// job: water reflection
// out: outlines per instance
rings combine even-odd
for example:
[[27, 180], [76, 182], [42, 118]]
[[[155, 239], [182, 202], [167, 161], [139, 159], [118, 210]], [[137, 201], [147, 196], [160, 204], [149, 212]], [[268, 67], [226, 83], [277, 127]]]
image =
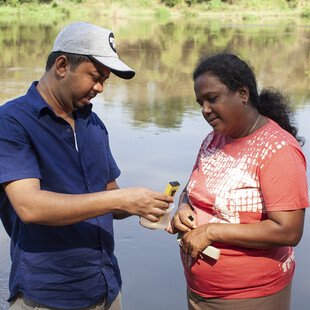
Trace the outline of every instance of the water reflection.
[[[140, 107], [140, 103], [148, 103], [154, 92], [158, 100], [166, 99], [170, 97], [184, 98], [192, 96], [192, 88], [191, 73], [199, 58], [215, 50], [222, 49], [235, 50], [248, 60], [254, 66], [261, 85], [277, 87], [295, 95], [299, 105], [303, 105], [310, 96], [309, 85], [310, 74], [309, 67], [310, 27], [293, 20], [287, 20], [274, 23], [267, 21], [261, 24], [243, 24], [214, 20], [179, 21], [162, 24], [140, 21], [134, 19], [128, 24], [115, 24], [111, 21], [101, 21], [102, 25], [113, 29], [121, 56], [137, 71], [137, 76], [131, 83], [125, 83], [123, 87], [127, 88], [126, 101]], [[25, 81], [34, 79], [40, 76], [45, 65], [45, 61], [57, 32], [64, 26], [65, 22], [32, 24], [27, 21], [20, 21], [0, 22], [0, 81], [4, 86], [0, 96], [1, 102], [12, 94], [18, 93], [26, 89]]]
[[[185, 185], [200, 144], [210, 128], [202, 118], [198, 106], [194, 101], [193, 85], [191, 74], [199, 58], [203, 55], [218, 49], [235, 50], [249, 60], [254, 67], [261, 87], [276, 86], [292, 95], [298, 109], [298, 123], [304, 136], [309, 132], [310, 100], [309, 82], [310, 78], [310, 28], [295, 20], [274, 22], [266, 20], [256, 24], [243, 24], [230, 20], [193, 20], [162, 23], [132, 19], [129, 24], [124, 21], [103, 21], [99, 23], [114, 30], [118, 49], [122, 58], [138, 72], [134, 80], [124, 81], [112, 76], [107, 83], [105, 92], [94, 101], [94, 109], [105, 122], [110, 133], [112, 150], [122, 171], [119, 181], [121, 187], [144, 185], [162, 192], [168, 181], [176, 180]], [[147, 230], [139, 226], [137, 217], [115, 223], [117, 245], [116, 249], [122, 270], [124, 285], [124, 310], [185, 309], [185, 282], [175, 238], [164, 233]], [[38, 79], [41, 75], [54, 38], [58, 32], [68, 21], [30, 21], [19, 20], [0, 21], [0, 103], [24, 93], [28, 88], [32, 80]], [[309, 244], [310, 232], [308, 228], [310, 221], [307, 213], [304, 237], [300, 245], [296, 248], [297, 268], [293, 289], [293, 310], [307, 310], [310, 272], [308, 266], [310, 249]], [[0, 233], [0, 309], [6, 309], [5, 303], [9, 265], [8, 240], [1, 226]], [[303, 149], [310, 159], [310, 138]]]

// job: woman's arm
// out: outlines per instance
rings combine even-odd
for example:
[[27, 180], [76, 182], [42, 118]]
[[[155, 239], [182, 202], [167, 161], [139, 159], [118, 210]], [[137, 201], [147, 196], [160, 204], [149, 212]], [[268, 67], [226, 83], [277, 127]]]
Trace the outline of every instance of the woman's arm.
[[190, 255], [194, 258], [197, 258], [198, 254], [209, 245], [214, 242], [226, 243], [232, 245], [258, 249], [266, 249], [281, 246], [296, 246], [299, 242], [302, 236], [305, 211], [303, 208], [298, 210], [286, 211], [268, 212], [268, 219], [262, 221], [257, 223], [247, 224], [235, 224], [213, 223], [203, 225], [184, 234], [182, 238], [182, 248], [184, 252]]

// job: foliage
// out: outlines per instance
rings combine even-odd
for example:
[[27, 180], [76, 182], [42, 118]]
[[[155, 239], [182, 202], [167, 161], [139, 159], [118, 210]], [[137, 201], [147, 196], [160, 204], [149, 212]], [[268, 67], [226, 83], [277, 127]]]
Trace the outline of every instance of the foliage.
[[296, 8], [297, 7], [299, 2], [301, 1], [297, 0], [286, 0], [286, 2], [287, 2], [289, 7], [292, 8]]
[[167, 8], [163, 7], [156, 9], [155, 16], [159, 18], [160, 19], [166, 19], [170, 17], [170, 12]]
[[243, 4], [241, 5], [245, 8], [250, 7], [256, 7], [254, 6], [262, 7], [262, 5], [269, 7], [275, 7], [279, 6], [283, 7], [283, 5], [291, 8], [295, 8], [304, 0], [259, 0], [261, 1], [253, 0], [200, 0], [183, 0], [188, 6], [192, 6], [198, 4], [204, 3], [208, 4], [210, 8], [214, 8], [216, 9], [221, 8], [223, 4], [234, 5]]
[[303, 9], [301, 13], [301, 17], [304, 18], [310, 19], [310, 8], [306, 8], [304, 9]]
[[211, 0], [209, 1], [210, 5], [210, 8], [216, 10], [217, 10], [221, 9], [223, 4], [221, 0]]
[[197, 7], [200, 5], [204, 5], [209, 10], [216, 10], [214, 11], [223, 10], [228, 10], [232, 8], [240, 8], [244, 10], [257, 10], [255, 9], [263, 10], [263, 9], [267, 10], [280, 9], [280, 10], [295, 9], [305, 6], [305, 0], [259, 0], [261, 1], [253, 0], [160, 0], [160, 2], [167, 6], [171, 8], [180, 5], [184, 4], [188, 7]]
[[165, 5], [169, 7], [173, 7], [181, 3], [181, 0], [161, 0], [161, 2], [165, 4]]
[[[308, 27], [299, 27], [298, 24], [285, 18], [274, 24], [270, 25], [260, 18], [253, 20], [254, 25], [249, 27], [253, 17], [248, 13], [244, 27], [230, 27], [232, 22], [242, 25], [243, 21], [227, 14], [225, 18], [215, 19], [196, 17], [192, 20], [186, 19], [168, 20], [143, 18], [121, 19], [101, 18], [99, 22], [115, 32], [119, 53], [137, 72], [134, 83], [120, 84], [127, 90], [128, 100], [124, 100], [127, 109], [132, 111], [135, 124], [151, 123], [163, 128], [174, 127], [181, 123], [184, 109], [193, 110], [196, 106], [189, 106], [193, 100], [191, 73], [200, 57], [216, 50], [234, 50], [242, 55], [252, 63], [260, 80], [260, 84], [268, 86], [272, 85], [300, 95], [300, 102], [309, 101], [309, 44], [303, 39], [309, 36]], [[13, 18], [8, 14], [0, 20], [0, 65], [1, 70], [0, 81], [5, 86], [0, 94], [0, 99], [8, 98], [17, 90], [27, 86], [26, 80], [34, 80], [39, 77], [45, 64], [45, 60], [57, 32], [70, 20], [76, 20], [75, 16], [68, 18], [62, 16], [52, 19], [50, 14], [41, 18], [26, 18], [24, 14], [6, 22], [6, 18]], [[120, 98], [120, 87], [114, 87], [114, 82], [107, 93], [109, 97]], [[167, 7], [162, 6], [160, 12], [171, 12]]]
[[3, 4], [7, 5], [11, 5], [16, 6], [16, 5], [29, 3], [36, 4], [49, 4], [54, 0], [0, 0], [0, 5]]
[[[219, 9], [223, 4], [232, 5], [238, 5], [242, 4], [243, 8], [250, 7], [256, 7], [254, 6], [262, 7], [262, 5], [269, 7], [276, 7], [278, 6], [283, 7], [283, 5], [290, 8], [296, 8], [303, 5], [308, 1], [302, 0], [259, 0], [261, 1], [253, 0], [136, 0], [132, 1], [124, 0], [110, 0], [106, 1], [104, 0], [105, 4], [116, 2], [124, 5], [133, 4], [139, 6], [148, 6], [151, 4], [156, 6], [156, 2], [160, 2], [168, 7], [174, 7], [178, 5], [183, 3], [189, 6], [205, 3], [211, 8]], [[53, 0], [0, 0], [0, 5], [16, 5], [28, 3], [37, 4], [49, 4], [53, 2]], [[66, 2], [74, 2], [78, 3], [87, 2], [82, 0], [71, 0]]]
[[279, 9], [281, 10], [286, 9], [289, 7], [287, 2], [291, 0], [259, 0], [261, 1], [253, 0], [240, 0], [236, 3], [242, 6], [241, 7], [252, 10], [267, 10], [265, 11]]
[[[135, 15], [152, 15], [161, 18], [168, 15], [164, 9], [165, 8], [172, 11], [168, 14], [173, 15], [178, 14], [184, 16], [193, 16], [207, 13], [218, 12], [234, 12], [244, 14], [258, 14], [263, 11], [275, 14], [289, 12], [294, 12], [306, 18], [308, 15], [307, 10], [309, 7], [309, 0], [214, 0], [105, 0], [103, 1], [93, 0], [17, 0], [0, 0], [0, 7], [1, 11], [4, 6], [19, 9], [28, 9], [28, 11], [39, 12], [46, 9], [46, 6], [61, 14], [68, 16], [75, 15], [77, 10], [83, 11], [72, 7], [82, 3], [85, 14], [91, 11], [95, 12], [94, 17], [97, 18], [101, 15], [109, 16], [117, 19]], [[14, 12], [9, 13], [14, 15]]]
[[246, 14], [243, 16], [243, 20], [246, 21], [255, 21], [259, 18], [255, 15], [251, 14]]

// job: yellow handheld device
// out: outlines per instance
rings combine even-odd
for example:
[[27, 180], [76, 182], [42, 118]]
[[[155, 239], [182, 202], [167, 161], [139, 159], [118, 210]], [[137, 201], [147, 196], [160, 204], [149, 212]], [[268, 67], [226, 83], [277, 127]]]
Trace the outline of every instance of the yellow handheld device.
[[169, 182], [166, 188], [164, 193], [170, 196], [174, 197], [180, 185], [178, 181], [173, 181]]
[[[152, 222], [142, 217], [140, 221], [140, 224], [145, 227], [152, 229], [165, 229], [168, 227], [170, 220], [171, 211], [173, 210], [174, 205], [170, 204], [169, 208], [167, 209], [165, 214], [159, 218], [160, 219], [156, 222]], [[177, 191], [180, 185], [178, 181], [171, 181], [173, 182], [169, 182], [166, 188], [164, 193], [168, 195], [173, 197]]]

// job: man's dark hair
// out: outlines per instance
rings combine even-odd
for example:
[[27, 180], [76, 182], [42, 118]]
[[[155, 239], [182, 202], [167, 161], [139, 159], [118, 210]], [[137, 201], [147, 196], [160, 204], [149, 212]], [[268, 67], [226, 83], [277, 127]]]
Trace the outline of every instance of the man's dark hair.
[[89, 57], [85, 55], [76, 54], [63, 52], [53, 52], [48, 56], [47, 60], [45, 70], [48, 71], [51, 69], [55, 62], [58, 57], [62, 55], [66, 56], [70, 65], [71, 69], [71, 71], [73, 71], [82, 63], [91, 61]]

